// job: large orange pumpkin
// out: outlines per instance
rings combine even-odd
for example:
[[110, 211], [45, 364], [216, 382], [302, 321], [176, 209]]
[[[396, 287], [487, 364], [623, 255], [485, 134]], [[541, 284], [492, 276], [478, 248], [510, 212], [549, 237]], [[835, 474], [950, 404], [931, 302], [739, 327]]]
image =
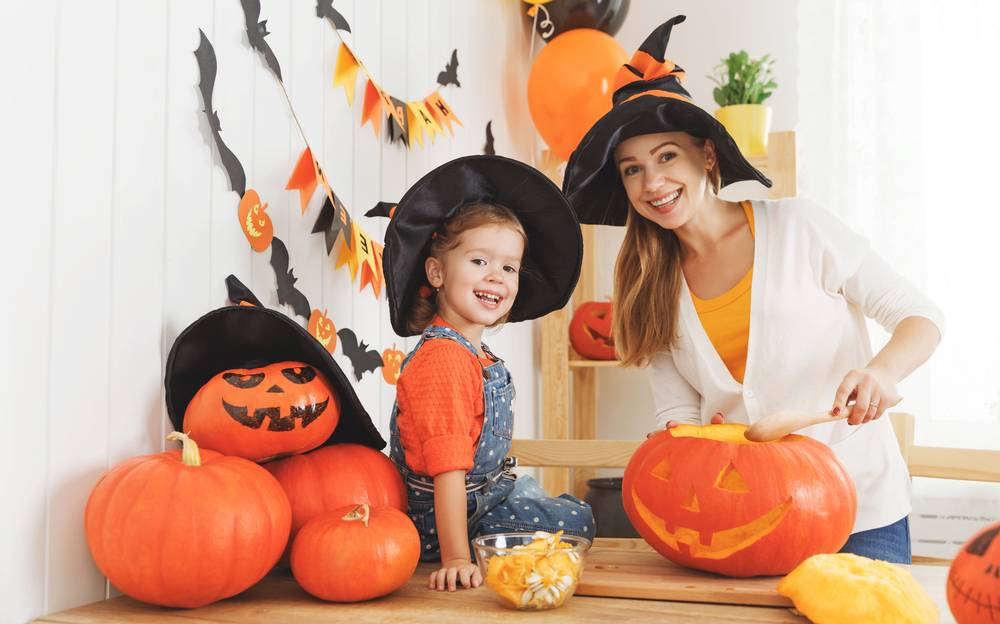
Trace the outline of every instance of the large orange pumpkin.
[[583, 303], [575, 312], [570, 323], [569, 330], [570, 341], [574, 349], [585, 358], [600, 360], [612, 360], [617, 359], [613, 337], [613, 303], [609, 301], [594, 301]]
[[786, 574], [813, 554], [838, 552], [846, 542], [854, 525], [857, 506], [855, 487], [846, 469], [828, 447], [808, 437], [793, 434], [769, 443], [753, 443], [743, 437], [746, 427], [735, 423], [705, 426], [683, 425], [653, 434], [634, 454], [626, 469], [623, 482], [623, 502], [628, 516], [642, 537], [662, 555], [680, 565], [736, 577]]
[[126, 459], [105, 472], [91, 492], [85, 511], [84, 526], [88, 544], [97, 566], [115, 587], [133, 598], [156, 605], [194, 608], [240, 593], [260, 580], [275, 565], [287, 542], [292, 517], [286, 495], [275, 479], [257, 464], [241, 458], [225, 456], [210, 450], [200, 450], [184, 434], [172, 433], [167, 440], [183, 439], [185, 449]]
[[366, 504], [372, 507], [392, 507], [403, 512], [407, 510], [406, 488], [398, 469], [386, 455], [369, 447], [356, 444], [342, 443], [323, 447], [308, 453], [273, 461], [263, 465], [282, 485], [290, 501], [292, 516], [289, 543], [279, 564], [287, 567], [292, 546], [300, 529], [312, 518], [347, 505]]
[[950, 567], [946, 588], [949, 607], [958, 624], [975, 624], [1000, 622], [1000, 538], [1000, 523], [995, 523], [985, 528], [970, 539], [956, 556]]
[[260, 463], [277, 458], [303, 453], [318, 447], [329, 438], [339, 422], [340, 408], [339, 397], [327, 379], [313, 367], [299, 362], [281, 362], [259, 368], [230, 370], [220, 373], [207, 382], [190, 401], [185, 412], [183, 427], [197, 439], [202, 447]]
[[303, 528], [292, 550], [291, 565], [294, 577], [307, 592], [324, 600], [343, 602], [354, 602], [372, 599], [390, 593], [404, 584], [413, 574], [419, 561], [420, 549], [419, 535], [411, 520], [401, 511], [390, 507], [372, 508], [362, 504], [341, 508], [312, 519]]

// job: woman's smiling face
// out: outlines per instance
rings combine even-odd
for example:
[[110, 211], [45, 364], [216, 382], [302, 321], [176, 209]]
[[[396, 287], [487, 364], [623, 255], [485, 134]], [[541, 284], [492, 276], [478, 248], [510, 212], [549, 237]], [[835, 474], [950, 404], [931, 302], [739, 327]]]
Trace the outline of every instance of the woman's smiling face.
[[671, 132], [642, 135], [625, 140], [615, 149], [614, 159], [628, 198], [639, 214], [666, 229], [675, 229], [685, 224], [695, 213], [704, 200], [712, 196], [708, 172], [717, 161], [714, 146], [709, 139], [700, 145], [701, 141], [683, 132]]

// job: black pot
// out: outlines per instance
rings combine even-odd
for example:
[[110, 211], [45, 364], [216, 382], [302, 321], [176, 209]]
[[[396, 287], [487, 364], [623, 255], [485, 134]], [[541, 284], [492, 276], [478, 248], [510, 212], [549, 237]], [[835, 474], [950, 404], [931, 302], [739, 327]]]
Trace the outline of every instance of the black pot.
[[591, 479], [587, 481], [588, 491], [584, 499], [592, 508], [596, 526], [596, 537], [609, 538], [639, 538], [640, 536], [630, 521], [624, 509], [622, 498], [622, 477], [617, 477]]

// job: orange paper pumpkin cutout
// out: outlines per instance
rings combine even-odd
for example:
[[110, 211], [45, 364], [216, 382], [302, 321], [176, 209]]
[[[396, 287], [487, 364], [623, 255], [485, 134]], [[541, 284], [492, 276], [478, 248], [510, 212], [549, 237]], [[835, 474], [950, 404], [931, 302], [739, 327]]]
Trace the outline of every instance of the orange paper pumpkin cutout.
[[995, 621], [998, 615], [997, 606], [1000, 602], [1000, 581], [998, 581], [1000, 565], [1000, 523], [995, 523], [983, 529], [969, 540], [958, 553], [951, 564], [946, 585], [946, 594], [950, 610], [959, 624], [970, 624]]
[[308, 332], [322, 344], [327, 351], [333, 354], [337, 343], [337, 337], [336, 328], [333, 322], [327, 318], [327, 312], [325, 309], [322, 313], [316, 308], [311, 315], [308, 324]]
[[575, 350], [587, 359], [607, 360], [617, 359], [612, 332], [613, 326], [613, 304], [610, 300], [603, 302], [586, 302], [578, 308], [571, 321], [569, 329], [570, 342]]
[[261, 252], [265, 250], [270, 246], [273, 236], [273, 225], [269, 216], [265, 211], [267, 207], [266, 203], [262, 205], [258, 194], [254, 190], [248, 189], [241, 200], [238, 213], [242, 230], [254, 250]]
[[769, 443], [754, 443], [744, 438], [745, 424], [719, 424], [706, 426], [682, 425], [652, 434], [631, 457], [623, 478], [623, 503], [629, 519], [646, 542], [666, 558], [680, 565], [735, 577], [787, 574], [814, 554], [838, 552], [847, 541], [855, 522], [857, 500], [853, 480], [829, 447], [804, 435], [790, 435]]
[[382, 374], [386, 382], [392, 385], [396, 385], [398, 379], [401, 371], [402, 361], [406, 355], [401, 351], [396, 349], [395, 342], [392, 348], [384, 350], [382, 356], [383, 365], [382, 368]]

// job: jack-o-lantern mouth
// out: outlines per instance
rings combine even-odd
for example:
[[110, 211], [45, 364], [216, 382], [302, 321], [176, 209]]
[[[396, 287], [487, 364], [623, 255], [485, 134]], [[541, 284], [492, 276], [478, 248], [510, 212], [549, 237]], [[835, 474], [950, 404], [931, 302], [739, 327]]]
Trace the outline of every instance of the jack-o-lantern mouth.
[[675, 527], [671, 530], [667, 528], [665, 520], [658, 517], [644, 505], [633, 487], [632, 497], [639, 515], [663, 542], [675, 550], [680, 550], [679, 544], [686, 544], [692, 556], [697, 558], [722, 559], [748, 547], [776, 529], [784, 517], [792, 509], [792, 499], [790, 498], [761, 516], [743, 525], [709, 534], [709, 544], [704, 543], [698, 530], [685, 527]]
[[255, 409], [251, 417], [247, 406], [234, 406], [222, 400], [223, 407], [232, 418], [242, 425], [258, 430], [266, 417], [270, 418], [267, 431], [292, 431], [295, 427], [295, 420], [299, 419], [303, 429], [318, 418], [325, 410], [329, 403], [329, 398], [322, 402], [299, 406], [291, 406], [289, 416], [281, 417], [281, 407], [268, 407]]

